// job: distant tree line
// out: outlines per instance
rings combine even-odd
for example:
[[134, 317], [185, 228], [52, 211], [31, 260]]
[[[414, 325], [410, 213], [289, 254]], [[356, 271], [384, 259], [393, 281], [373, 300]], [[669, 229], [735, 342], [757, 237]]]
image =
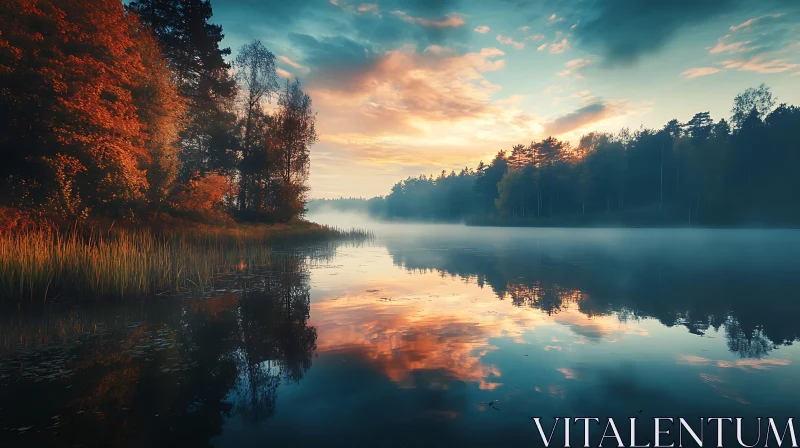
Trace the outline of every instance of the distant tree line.
[[304, 213], [310, 146], [317, 141], [313, 104], [297, 80], [278, 83], [274, 56], [258, 40], [244, 46], [230, 65], [225, 59], [232, 51], [221, 47], [222, 27], [209, 23], [213, 11], [208, 0], [139, 0], [124, 6], [117, 0], [21, 0], [0, 2], [0, 196], [0, 207], [46, 218], [67, 219], [119, 219], [135, 221], [158, 217], [204, 220], [286, 221]]
[[489, 164], [480, 163], [476, 168], [430, 176], [411, 177], [396, 184], [388, 195], [363, 202], [362, 208], [379, 218], [543, 225], [582, 225], [605, 224], [642, 225], [757, 225], [798, 226], [800, 220], [800, 108], [784, 104], [777, 105], [769, 89], [762, 84], [736, 96], [729, 120], [713, 121], [708, 112], [697, 113], [686, 124], [673, 119], [659, 129], [623, 130], [615, 134], [594, 132], [583, 136], [575, 146], [551, 137], [499, 152]]

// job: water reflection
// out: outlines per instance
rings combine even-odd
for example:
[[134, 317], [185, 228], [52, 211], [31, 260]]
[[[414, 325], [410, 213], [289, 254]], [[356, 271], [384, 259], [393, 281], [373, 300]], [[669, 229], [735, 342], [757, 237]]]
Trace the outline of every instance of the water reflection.
[[[402, 241], [387, 239], [387, 247], [395, 264], [413, 271], [430, 270], [474, 282], [481, 287], [488, 285], [500, 300], [509, 299], [515, 306], [536, 308], [553, 317], [568, 310], [578, 310], [587, 317], [614, 316], [621, 322], [653, 317], [668, 327], [679, 325], [698, 335], [723, 330], [730, 351], [743, 358], [761, 358], [779, 345], [790, 345], [800, 337], [796, 316], [800, 315], [800, 303], [793, 298], [800, 285], [800, 267], [786, 255], [788, 245], [794, 256], [800, 256], [796, 234], [789, 241], [778, 238], [743, 245], [742, 234], [730, 233], [727, 239], [719, 238], [714, 247], [727, 249], [720, 253], [683, 241], [672, 241], [673, 245], [647, 244], [646, 240], [635, 239], [625, 242], [567, 240], [534, 238], [498, 249], [491, 240], [473, 241], [470, 250], [453, 250], [451, 242], [421, 237], [416, 247]], [[753, 253], [752, 245], [763, 247], [758, 253]], [[728, 255], [731, 247], [739, 251]], [[585, 333], [588, 338], [598, 334]]]
[[796, 320], [800, 305], [793, 299], [800, 282], [800, 268], [790, 261], [800, 256], [800, 239], [796, 234], [699, 236], [695, 233], [661, 236], [633, 231], [628, 234], [521, 230], [497, 234], [493, 229], [435, 230], [426, 233], [386, 234], [379, 245], [340, 248], [322, 258], [282, 254], [264, 272], [245, 271], [225, 280], [230, 289], [207, 297], [129, 304], [6, 313], [0, 320], [0, 445], [69, 446], [261, 446], [265, 443], [299, 445], [393, 446], [535, 444], [537, 436], [529, 416], [642, 416], [791, 416], [800, 397], [797, 381], [800, 353], [792, 344], [800, 334]]
[[201, 299], [165, 300], [160, 303], [119, 305], [74, 309], [52, 309], [32, 320], [24, 315], [2, 320], [3, 354], [0, 360], [0, 417], [4, 429], [0, 442], [33, 446], [207, 446], [210, 438], [221, 433], [226, 418], [238, 417], [251, 422], [263, 420], [273, 414], [280, 382], [297, 383], [311, 366], [317, 336], [315, 328], [308, 325], [309, 303], [307, 260], [294, 256], [283, 257], [277, 270], [248, 278], [241, 291]]
[[281, 381], [298, 383], [310, 367], [317, 340], [316, 328], [308, 326], [310, 296], [303, 265], [292, 263], [284, 267], [283, 272], [265, 278], [257, 289], [250, 288], [241, 292], [238, 308], [239, 333], [241, 337], [241, 344], [236, 353], [240, 374], [236, 389], [232, 396], [236, 404], [235, 411], [249, 421], [256, 422], [271, 416], [275, 411], [277, 392]]

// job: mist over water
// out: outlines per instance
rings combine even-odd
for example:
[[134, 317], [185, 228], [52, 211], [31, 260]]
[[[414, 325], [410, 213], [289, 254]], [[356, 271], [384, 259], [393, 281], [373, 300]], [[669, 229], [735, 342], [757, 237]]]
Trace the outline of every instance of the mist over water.
[[345, 228], [363, 228], [373, 231], [379, 240], [389, 245], [408, 245], [420, 248], [441, 249], [494, 250], [510, 256], [515, 254], [535, 252], [547, 256], [568, 260], [589, 254], [611, 262], [624, 263], [653, 263], [657, 265], [679, 264], [684, 268], [718, 268], [752, 270], [767, 270], [773, 273], [800, 271], [795, 261], [800, 253], [800, 230], [790, 229], [708, 229], [686, 228], [564, 228], [500, 227], [469, 226], [458, 224], [377, 221], [364, 214], [322, 210], [308, 215], [310, 221]]
[[[314, 212], [308, 219], [337, 227], [370, 229], [377, 237], [369, 243], [341, 245], [322, 255], [284, 249], [268, 270], [242, 278], [249, 283], [207, 297], [77, 308], [52, 307], [43, 314], [22, 313], [0, 319], [0, 417], [5, 424], [0, 442], [60, 446], [64, 443], [104, 447], [122, 440], [154, 446], [211, 444], [219, 447], [262, 446], [265, 442], [298, 446], [480, 446], [500, 444], [541, 446], [532, 416], [540, 416], [548, 429], [554, 417], [642, 418], [643, 443], [652, 438], [651, 417], [742, 417], [752, 424], [744, 429], [748, 444], [757, 439], [755, 417], [772, 417], [783, 423], [797, 411], [800, 352], [794, 343], [799, 339], [800, 232], [791, 230], [593, 229], [472, 227], [453, 224], [388, 223], [336, 212]], [[594, 441], [603, 433], [601, 426], [591, 429]], [[628, 428], [619, 428], [626, 441]]]

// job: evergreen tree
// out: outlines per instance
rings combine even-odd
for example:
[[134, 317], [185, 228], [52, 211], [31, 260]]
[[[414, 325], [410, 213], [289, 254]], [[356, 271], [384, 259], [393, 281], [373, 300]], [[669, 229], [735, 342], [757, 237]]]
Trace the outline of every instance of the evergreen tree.
[[230, 74], [230, 67], [224, 57], [231, 54], [230, 48], [220, 48], [220, 43], [224, 37], [221, 26], [209, 23], [212, 16], [212, 9], [209, 0], [139, 0], [130, 3], [129, 9], [136, 12], [154, 31], [163, 49], [181, 93], [187, 103], [187, 124], [181, 135], [182, 178], [187, 178], [195, 173], [203, 174], [217, 170], [229, 171], [234, 168], [235, 154], [239, 151], [238, 142], [232, 141], [229, 137], [236, 134], [234, 127], [236, 122], [233, 110], [237, 84]]

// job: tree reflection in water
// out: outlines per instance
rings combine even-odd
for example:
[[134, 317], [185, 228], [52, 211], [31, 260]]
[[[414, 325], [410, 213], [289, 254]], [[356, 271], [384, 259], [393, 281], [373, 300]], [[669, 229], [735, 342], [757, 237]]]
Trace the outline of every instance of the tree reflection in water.
[[450, 242], [437, 235], [439, 239], [422, 237], [415, 247], [402, 240], [387, 240], [387, 248], [395, 264], [411, 271], [433, 271], [475, 282], [481, 288], [488, 285], [501, 301], [510, 299], [515, 306], [536, 308], [551, 317], [572, 308], [589, 317], [612, 315], [623, 321], [653, 318], [669, 327], [679, 325], [700, 336], [711, 330], [723, 331], [729, 350], [742, 358], [762, 358], [779, 345], [788, 345], [800, 338], [800, 330], [795, 320], [800, 313], [800, 302], [793, 300], [791, 292], [800, 288], [800, 267], [791, 263], [780, 263], [780, 257], [749, 258], [735, 252], [727, 256], [704, 253], [706, 259], [700, 260], [695, 247], [687, 244], [661, 245], [641, 241], [628, 245], [602, 241], [539, 240], [535, 238], [515, 241], [513, 246], [498, 247], [497, 240], [470, 240], [474, 250], [456, 250], [464, 243], [455, 235]]
[[114, 305], [83, 312], [48, 310], [48, 315], [0, 320], [0, 404], [0, 418], [5, 429], [0, 433], [0, 445], [51, 446], [208, 446], [210, 438], [221, 433], [225, 418], [240, 416], [250, 422], [266, 419], [274, 412], [280, 382], [299, 382], [311, 365], [317, 337], [316, 328], [308, 326], [310, 299], [306, 268], [307, 261], [303, 256], [286, 255], [267, 272], [240, 278], [242, 291], [198, 300], [171, 300], [156, 304]]
[[233, 397], [236, 403], [235, 412], [250, 421], [256, 422], [269, 417], [274, 412], [278, 387], [282, 381], [299, 382], [310, 367], [317, 336], [316, 328], [308, 326], [310, 296], [305, 273], [299, 262], [292, 262], [280, 272], [262, 279], [258, 287], [245, 289], [240, 295], [238, 322], [242, 343], [236, 354], [240, 374]]

